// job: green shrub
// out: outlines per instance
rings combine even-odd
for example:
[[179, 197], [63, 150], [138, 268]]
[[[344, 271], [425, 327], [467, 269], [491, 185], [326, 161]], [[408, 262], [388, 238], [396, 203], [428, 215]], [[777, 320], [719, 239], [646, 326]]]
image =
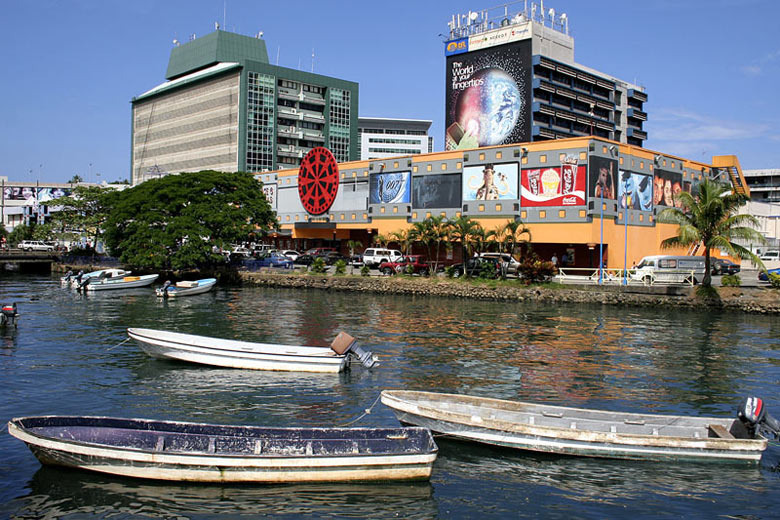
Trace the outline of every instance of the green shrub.
[[780, 275], [773, 273], [768, 273], [768, 280], [772, 288], [780, 288]]
[[721, 279], [721, 285], [727, 287], [738, 287], [742, 284], [739, 275], [734, 275], [723, 275]]
[[334, 265], [335, 269], [335, 274], [338, 275], [344, 275], [346, 272], [346, 261], [342, 260], [338, 260]]
[[360, 270], [361, 275], [364, 276], [369, 276], [370, 274], [370, 269], [367, 265], [363, 265]]
[[449, 278], [453, 278], [455, 273], [455, 269], [454, 266], [450, 265], [451, 266], [447, 266], [444, 270], [445, 271], [445, 275]]
[[496, 278], [496, 271], [495, 267], [492, 263], [486, 262], [481, 267], [477, 278], [484, 279], [492, 279]]
[[543, 260], [533, 251], [528, 254], [524, 255], [518, 268], [519, 278], [527, 285], [533, 283], [537, 283], [550, 281], [553, 276], [557, 273], [557, 269], [552, 262]]
[[319, 274], [325, 273], [326, 267], [325, 261], [322, 257], [318, 257], [312, 262], [311, 267], [311, 272]]
[[413, 275], [414, 273], [414, 267], [411, 265], [407, 265], [404, 269], [404, 274], [409, 275]]

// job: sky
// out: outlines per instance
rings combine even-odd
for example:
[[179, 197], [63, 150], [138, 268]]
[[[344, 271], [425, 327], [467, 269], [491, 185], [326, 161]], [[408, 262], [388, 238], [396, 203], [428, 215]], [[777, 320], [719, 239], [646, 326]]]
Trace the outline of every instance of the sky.
[[[359, 82], [359, 115], [431, 120], [436, 151], [443, 149], [445, 72], [444, 38], [451, 15], [495, 7], [495, 0], [451, 0], [447, 2], [410, 0], [379, 1], [177, 0], [0, 0], [5, 22], [0, 35], [0, 174], [12, 181], [66, 182], [76, 174], [91, 182], [130, 179], [131, 99], [163, 82], [174, 38], [183, 42], [213, 32], [215, 22], [230, 31], [250, 36], [262, 30], [271, 63]], [[546, 0], [545, 8], [567, 13], [575, 47], [575, 62], [647, 88], [647, 149], [710, 163], [712, 155], [737, 154], [743, 169], [780, 168], [780, 40], [775, 36], [780, 15], [778, 0], [649, 0], [642, 2], [619, 0]], [[523, 2], [514, 2], [512, 8], [519, 11]]]

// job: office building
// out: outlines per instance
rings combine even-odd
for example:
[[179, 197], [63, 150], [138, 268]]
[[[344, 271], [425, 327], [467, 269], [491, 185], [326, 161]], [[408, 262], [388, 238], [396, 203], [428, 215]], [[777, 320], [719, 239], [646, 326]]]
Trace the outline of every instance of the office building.
[[750, 189], [750, 194], [751, 200], [755, 202], [780, 203], [780, 169], [755, 169], [751, 170], [744, 170], [743, 172], [746, 182]]
[[341, 162], [358, 159], [357, 127], [358, 83], [270, 64], [265, 42], [261, 37], [250, 37], [218, 30], [180, 45], [175, 40], [168, 65], [165, 82], [132, 99], [132, 146], [131, 167], [133, 184], [164, 174], [211, 169], [221, 171], [263, 171], [297, 166], [310, 149], [320, 146], [328, 147]]
[[358, 140], [359, 159], [364, 160], [402, 155], [423, 154], [433, 152], [434, 138], [428, 134], [432, 122], [428, 120], [359, 117], [358, 122]]
[[[446, 58], [445, 149], [450, 150], [591, 135], [640, 147], [648, 136], [642, 125], [648, 119], [643, 105], [648, 99], [644, 88], [577, 63], [574, 58], [574, 40], [569, 33], [569, 20], [566, 14], [558, 14], [552, 8], [545, 11], [542, 2], [515, 3], [495, 8], [453, 15], [449, 23], [445, 52]], [[519, 12], [511, 10], [518, 5], [522, 5]]]

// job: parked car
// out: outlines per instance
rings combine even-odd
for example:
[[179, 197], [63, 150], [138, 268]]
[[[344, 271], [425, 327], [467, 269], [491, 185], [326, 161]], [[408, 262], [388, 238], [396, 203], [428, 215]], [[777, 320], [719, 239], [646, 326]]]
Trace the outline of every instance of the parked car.
[[760, 260], [765, 261], [776, 261], [780, 260], [780, 251], [776, 250], [769, 250], [764, 252], [759, 256]]
[[239, 257], [244, 258], [248, 258], [252, 256], [252, 252], [248, 248], [241, 246], [233, 246], [229, 256], [235, 258]]
[[349, 258], [348, 263], [349, 265], [356, 266], [361, 266], [364, 264], [363, 259], [363, 255], [361, 254], [354, 254]]
[[398, 261], [403, 256], [400, 251], [396, 250], [381, 248], [368, 248], [363, 253], [363, 260], [364, 264], [370, 267], [378, 267], [382, 262]]
[[696, 284], [702, 281], [706, 272], [704, 257], [696, 256], [653, 255], [642, 258], [639, 264], [630, 273], [631, 279], [641, 281], [647, 285], [658, 283], [675, 283]]
[[315, 248], [312, 248], [306, 251], [305, 254], [314, 257], [324, 256], [332, 252], [339, 252], [335, 248], [327, 247], [319, 247]]
[[739, 265], [726, 259], [716, 258], [712, 259], [711, 266], [711, 274], [716, 275], [732, 275], [738, 273], [741, 269]]
[[294, 261], [299, 257], [301, 253], [295, 250], [282, 250], [281, 253], [282, 254], [287, 257]]
[[773, 268], [775, 269], [770, 269], [766, 271], [759, 271], [758, 278], [759, 281], [768, 281], [768, 274], [771, 274], [780, 275], [780, 268]]
[[501, 267], [499, 260], [495, 258], [471, 257], [465, 262], [465, 271], [463, 263], [453, 265], [453, 277], [460, 277], [464, 275], [464, 271], [468, 276], [477, 277], [486, 275], [490, 278], [496, 278], [500, 277]]
[[256, 260], [257, 264], [256, 265], [260, 267], [266, 267], [290, 269], [293, 269], [293, 261], [281, 253], [273, 252], [274, 253], [269, 253]]
[[493, 258], [497, 259], [502, 263], [502, 267], [505, 269], [507, 274], [517, 275], [519, 268], [521, 264], [515, 257], [508, 253], [488, 252], [479, 255], [484, 258]]
[[54, 245], [46, 243], [42, 241], [24, 240], [19, 243], [17, 247], [20, 249], [27, 251], [45, 251], [50, 252], [54, 251]]
[[295, 264], [300, 265], [305, 265], [307, 266], [312, 264], [315, 258], [315, 257], [309, 254], [303, 253], [305, 254], [300, 254], [294, 261]]
[[349, 259], [337, 251], [331, 251], [319, 256], [325, 260], [325, 265], [333, 265], [337, 262], [341, 260], [345, 262]]
[[421, 255], [409, 255], [400, 258], [399, 260], [395, 261], [384, 262], [379, 265], [379, 271], [383, 274], [388, 276], [398, 273], [407, 273], [410, 266], [413, 274], [419, 274], [428, 275], [430, 271], [430, 266], [425, 258]]

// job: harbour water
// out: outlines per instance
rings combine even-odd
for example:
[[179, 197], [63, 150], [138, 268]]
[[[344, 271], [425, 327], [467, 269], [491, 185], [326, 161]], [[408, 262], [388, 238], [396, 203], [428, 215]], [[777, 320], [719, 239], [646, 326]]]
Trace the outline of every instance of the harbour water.
[[[174, 301], [159, 301], [150, 288], [83, 295], [63, 288], [55, 277], [5, 275], [0, 281], [0, 303], [18, 302], [21, 319], [18, 329], [0, 331], [0, 424], [15, 416], [47, 414], [103, 415], [232, 424], [291, 426], [343, 426], [374, 405], [357, 426], [396, 426], [392, 411], [375, 401], [384, 388], [418, 389], [626, 411], [734, 417], [739, 399], [749, 394], [764, 398], [770, 412], [780, 417], [780, 319], [746, 314], [585, 305], [557, 306], [258, 288], [218, 287], [215, 292]], [[285, 485], [280, 486], [155, 483], [41, 466], [24, 444], [8, 435], [5, 426], [0, 434], [0, 518], [217, 518], [262, 517], [295, 518], [305, 515], [330, 518], [478, 518], [733, 517], [770, 518], [780, 512], [780, 447], [771, 445], [759, 465], [633, 462], [535, 455], [437, 439], [441, 450], [429, 483]], [[210, 368], [151, 359], [126, 339], [126, 327], [145, 327], [221, 337], [294, 344], [326, 344], [342, 329], [380, 356], [381, 366], [371, 371], [358, 367], [340, 375], [276, 373]]]

